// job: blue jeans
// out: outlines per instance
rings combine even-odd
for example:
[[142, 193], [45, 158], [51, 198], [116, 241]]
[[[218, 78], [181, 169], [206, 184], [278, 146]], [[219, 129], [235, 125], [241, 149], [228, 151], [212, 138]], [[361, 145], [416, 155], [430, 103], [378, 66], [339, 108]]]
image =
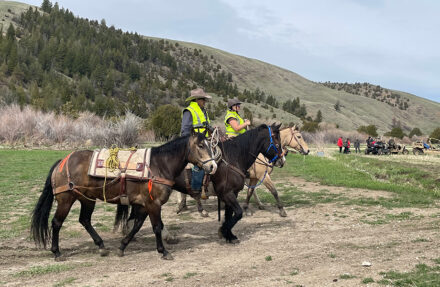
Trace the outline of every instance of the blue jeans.
[[192, 169], [191, 180], [191, 189], [194, 191], [201, 191], [203, 182], [204, 174], [205, 174], [204, 170], [196, 166], [195, 165]]

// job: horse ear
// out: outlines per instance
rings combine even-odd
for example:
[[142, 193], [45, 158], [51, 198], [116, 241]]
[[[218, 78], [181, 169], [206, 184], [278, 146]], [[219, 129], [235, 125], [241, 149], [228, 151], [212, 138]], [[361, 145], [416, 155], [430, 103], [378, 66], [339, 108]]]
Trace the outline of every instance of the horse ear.
[[276, 124], [275, 122], [273, 125], [273, 126], [275, 130], [280, 130], [280, 128], [282, 124], [283, 123], [281, 123], [277, 125]]

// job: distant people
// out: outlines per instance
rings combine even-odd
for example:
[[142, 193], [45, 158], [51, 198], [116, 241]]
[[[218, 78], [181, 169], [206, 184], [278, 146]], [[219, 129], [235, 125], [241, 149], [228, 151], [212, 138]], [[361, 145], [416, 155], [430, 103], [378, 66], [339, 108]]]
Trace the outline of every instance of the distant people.
[[373, 138], [372, 138], [370, 135], [366, 141], [367, 143], [367, 147], [371, 147], [373, 146], [375, 142]]
[[357, 153], [359, 152], [360, 154], [360, 141], [357, 137], [354, 143], [355, 151]]
[[337, 146], [339, 147], [339, 153], [342, 153], [343, 142], [343, 138], [341, 137], [340, 136], [337, 142]]
[[344, 143], [344, 154], [350, 153], [350, 141], [348, 137]]

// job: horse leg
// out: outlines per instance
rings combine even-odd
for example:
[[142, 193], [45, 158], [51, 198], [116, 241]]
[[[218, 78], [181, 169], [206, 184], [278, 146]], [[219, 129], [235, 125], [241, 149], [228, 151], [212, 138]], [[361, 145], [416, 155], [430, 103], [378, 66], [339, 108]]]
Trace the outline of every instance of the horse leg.
[[95, 201], [83, 200], [81, 202], [81, 210], [80, 212], [79, 221], [83, 226], [92, 238], [94, 242], [99, 248], [99, 252], [101, 256], [107, 256], [109, 253], [109, 251], [105, 249], [103, 241], [91, 224], [91, 217], [95, 207]]
[[202, 204], [201, 201], [201, 195], [199, 194], [194, 197], [194, 198], [196, 201], [198, 211], [201, 217], [209, 217], [209, 213], [204, 209]]
[[56, 261], [60, 261], [65, 260], [61, 255], [59, 248], [59, 233], [64, 221], [68, 214], [75, 200], [74, 196], [70, 193], [66, 193], [60, 194], [57, 200], [58, 203], [56, 211], [52, 220], [52, 242], [51, 251], [54, 253]]
[[257, 184], [258, 180], [257, 178], [251, 178], [249, 181], [249, 186], [250, 186], [247, 191], [246, 201], [245, 202], [243, 206], [243, 208], [245, 212], [246, 215], [249, 216], [253, 215], [253, 213], [251, 209], [249, 209], [250, 198], [251, 198], [254, 193], [255, 189], [256, 188], [251, 188]]
[[124, 256], [124, 251], [127, 246], [132, 239], [142, 226], [148, 214], [143, 206], [139, 205], [134, 205], [133, 204], [131, 213], [130, 218], [134, 218], [134, 222], [132, 230], [131, 230], [121, 242], [118, 255], [121, 257]]
[[149, 211], [150, 218], [150, 222], [151, 222], [154, 234], [155, 234], [156, 240], [157, 251], [162, 254], [162, 259], [168, 260], [172, 260], [173, 258], [171, 254], [166, 250], [163, 244], [162, 237], [162, 233], [163, 223], [161, 219], [161, 207], [159, 206], [154, 206], [150, 212]]
[[269, 175], [267, 175], [263, 182], [263, 184], [267, 187], [274, 197], [277, 203], [277, 207], [279, 208], [279, 215], [282, 217], [286, 217], [287, 215], [286, 211], [284, 209], [283, 205], [280, 200], [276, 188]]
[[221, 234], [225, 238], [227, 242], [235, 244], [240, 242], [238, 238], [232, 233], [232, 229], [238, 221], [242, 218], [243, 212], [240, 206], [234, 193], [230, 192], [225, 195], [223, 199], [225, 202], [225, 220], [219, 230], [219, 234]]
[[173, 234], [170, 232], [169, 231], [163, 223], [161, 220], [161, 222], [162, 236], [165, 241], [169, 244], [176, 244], [180, 241], [179, 240], [175, 234]]
[[177, 213], [178, 214], [183, 211], [188, 209], [186, 202], [186, 198], [187, 198], [186, 194], [182, 193], [180, 193], [180, 202], [178, 206]]
[[259, 198], [258, 194], [256, 193], [258, 192], [254, 192], [253, 194], [258, 206], [259, 210], [265, 210], [265, 208], [263, 204]]

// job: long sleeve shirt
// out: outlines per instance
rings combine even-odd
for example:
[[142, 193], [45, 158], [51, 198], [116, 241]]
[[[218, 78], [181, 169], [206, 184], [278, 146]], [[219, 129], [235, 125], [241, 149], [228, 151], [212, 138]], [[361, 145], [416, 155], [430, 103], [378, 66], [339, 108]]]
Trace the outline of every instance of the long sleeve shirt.
[[184, 110], [182, 119], [181, 130], [180, 132], [181, 136], [186, 136], [191, 134], [191, 131], [193, 126], [193, 122], [191, 112], [187, 110]]

